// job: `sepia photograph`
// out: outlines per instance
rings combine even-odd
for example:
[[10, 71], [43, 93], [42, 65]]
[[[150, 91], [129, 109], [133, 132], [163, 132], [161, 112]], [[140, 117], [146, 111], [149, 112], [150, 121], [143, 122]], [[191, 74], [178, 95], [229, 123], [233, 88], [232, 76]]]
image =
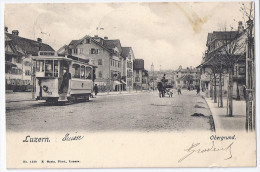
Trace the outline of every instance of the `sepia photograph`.
[[29, 168], [99, 168], [152, 167], [256, 167], [257, 161], [256, 144], [257, 140], [256, 95], [257, 84], [256, 37], [259, 33], [255, 26], [257, 5], [256, 1], [173, 2], [85, 2], [9, 3], [5, 0], [3, 13], [4, 23], [3, 28], [4, 48], [2, 53], [5, 72], [3, 75], [2, 86], [5, 97], [4, 101], [6, 149], [6, 168], [16, 169]]

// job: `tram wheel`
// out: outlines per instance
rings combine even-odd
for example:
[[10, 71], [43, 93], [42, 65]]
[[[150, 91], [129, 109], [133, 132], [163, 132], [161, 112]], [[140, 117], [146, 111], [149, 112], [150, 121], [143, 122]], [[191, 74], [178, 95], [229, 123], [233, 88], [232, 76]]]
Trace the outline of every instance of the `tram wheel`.
[[76, 95], [74, 98], [74, 102], [77, 103], [78, 101], [78, 97]]
[[87, 101], [89, 101], [90, 98], [89, 97], [91, 96], [87, 95], [85, 97], [84, 95], [84, 100]]

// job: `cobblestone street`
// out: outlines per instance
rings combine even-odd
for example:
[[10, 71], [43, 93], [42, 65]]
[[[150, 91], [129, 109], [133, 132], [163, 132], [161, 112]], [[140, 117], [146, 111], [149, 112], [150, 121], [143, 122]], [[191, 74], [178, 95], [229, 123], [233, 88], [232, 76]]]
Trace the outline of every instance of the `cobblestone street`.
[[[74, 104], [70, 104], [62, 106], [48, 105], [46, 103], [30, 100], [30, 93], [18, 93], [6, 94], [6, 122], [8, 131], [14, 131], [18, 132], [23, 131], [79, 131], [81, 130], [93, 132], [98, 131], [143, 131], [147, 132], [152, 131], [174, 131], [197, 130], [204, 130], [208, 131], [212, 129], [210, 117], [211, 114], [205, 101], [201, 96], [196, 95], [195, 91], [186, 91], [184, 90], [182, 95], [178, 95], [175, 92], [172, 98], [166, 97], [160, 99], [157, 92], [149, 92], [125, 94], [105, 95], [107, 94], [100, 95], [90, 100], [90, 102], [85, 102]], [[21, 97], [29, 97], [25, 100], [17, 100], [19, 98], [19, 94], [25, 94]], [[190, 116], [195, 113], [205, 115], [203, 116]], [[11, 100], [17, 98], [13, 101]]]

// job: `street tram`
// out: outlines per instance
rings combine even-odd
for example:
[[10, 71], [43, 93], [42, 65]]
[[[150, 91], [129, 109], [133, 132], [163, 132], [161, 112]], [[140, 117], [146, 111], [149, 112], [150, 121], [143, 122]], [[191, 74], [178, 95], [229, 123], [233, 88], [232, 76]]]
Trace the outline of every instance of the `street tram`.
[[89, 64], [87, 60], [68, 55], [69, 56], [37, 56], [33, 58], [35, 67], [34, 88], [34, 93], [33, 93], [37, 100], [46, 100], [46, 102], [78, 102], [79, 100], [88, 101], [93, 91], [93, 82], [95, 78], [95, 70], [96, 66]]

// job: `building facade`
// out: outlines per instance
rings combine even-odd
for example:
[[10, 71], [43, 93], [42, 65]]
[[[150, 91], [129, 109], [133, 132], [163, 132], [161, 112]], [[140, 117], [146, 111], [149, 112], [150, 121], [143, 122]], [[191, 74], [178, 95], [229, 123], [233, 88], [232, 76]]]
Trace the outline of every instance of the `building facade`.
[[122, 76], [123, 74], [123, 79], [126, 83], [126, 89], [131, 90], [133, 89], [134, 78], [133, 71], [134, 71], [133, 68], [133, 62], [135, 58], [133, 51], [131, 47], [122, 47], [122, 51], [121, 55], [123, 58], [123, 69]]
[[[237, 31], [226, 31], [209, 33], [207, 38], [207, 42], [206, 44], [207, 48], [204, 55], [202, 59], [202, 63], [199, 67], [201, 68], [201, 84], [202, 90], [210, 90], [210, 96], [213, 96], [214, 89], [217, 89], [217, 92], [219, 92], [219, 84], [222, 83], [222, 88], [223, 96], [227, 96], [228, 84], [229, 79], [229, 75], [228, 71], [232, 70], [233, 94], [232, 92], [233, 98], [239, 99], [244, 97], [243, 85], [247, 84], [246, 83], [246, 49], [245, 47], [247, 36], [241, 22], [239, 22]], [[227, 54], [226, 52], [228, 48], [232, 57], [233, 65], [232, 69], [229, 69], [224, 58]], [[219, 58], [220, 54], [223, 59], [221, 63]], [[221, 82], [219, 81], [221, 76]], [[230, 56], [226, 58], [231, 58]]]
[[181, 67], [183, 66], [179, 66], [179, 68], [172, 73], [174, 73], [173, 77], [174, 83], [174, 88], [184, 88], [193, 89], [197, 86], [199, 86], [200, 78], [200, 70], [196, 68], [191, 67], [183, 68]]
[[148, 71], [144, 69], [144, 60], [142, 59], [135, 59], [133, 65], [134, 77], [134, 81], [133, 85], [135, 90], [140, 90], [149, 89], [149, 78]]
[[32, 88], [32, 77], [33, 69], [32, 56], [36, 56], [40, 53], [49, 53], [53, 54], [55, 53], [54, 49], [50, 46], [42, 42], [42, 41], [39, 37], [36, 41], [19, 36], [19, 30], [13, 30], [12, 33], [8, 33], [8, 29], [9, 28], [5, 27], [5, 82], [6, 90], [15, 91], [30, 91]]
[[79, 40], [72, 40], [69, 44], [62, 47], [58, 50], [58, 54], [68, 54], [82, 59], [89, 60], [89, 63], [97, 66], [95, 73], [95, 82], [98, 86], [100, 91], [104, 91], [123, 90], [124, 84], [121, 79], [122, 79], [123, 65], [123, 57], [121, 56], [122, 50], [120, 40], [110, 40], [106, 37], [102, 38], [97, 36], [91, 37], [88, 35]]

